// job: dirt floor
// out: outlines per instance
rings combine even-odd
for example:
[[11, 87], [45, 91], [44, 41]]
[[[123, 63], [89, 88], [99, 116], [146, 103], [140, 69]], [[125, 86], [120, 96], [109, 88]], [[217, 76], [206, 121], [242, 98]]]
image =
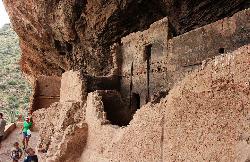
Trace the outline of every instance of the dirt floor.
[[[10, 162], [12, 161], [10, 157], [10, 153], [12, 148], [13, 143], [17, 141], [20, 145], [21, 148], [22, 146], [22, 134], [20, 134], [21, 130], [20, 128], [16, 128], [15, 131], [10, 134], [2, 143], [2, 147], [0, 149], [0, 162]], [[35, 149], [36, 144], [38, 140], [38, 133], [36, 132], [32, 132], [32, 138], [31, 136], [29, 145], [30, 147]], [[24, 153], [20, 161], [24, 161], [23, 160], [25, 156]]]

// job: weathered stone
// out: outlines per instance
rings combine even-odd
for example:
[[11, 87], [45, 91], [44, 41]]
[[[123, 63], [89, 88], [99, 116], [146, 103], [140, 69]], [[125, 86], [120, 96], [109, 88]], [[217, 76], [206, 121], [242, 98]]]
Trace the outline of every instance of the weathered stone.
[[207, 1], [209, 0], [198, 1], [184, 0], [186, 1], [163, 0], [122, 0], [95, 1], [85, 0], [54, 0], [48, 1], [38, 0], [34, 1], [28, 0], [27, 1], [19, 0], [14, 1], [8, 0], [4, 0], [4, 3], [10, 16], [12, 24], [20, 39], [20, 44], [22, 51], [21, 65], [24, 72], [34, 75], [40, 74], [49, 75], [60, 75], [65, 71], [72, 69], [84, 69], [87, 74], [94, 75], [104, 75], [109, 73], [113, 66], [112, 59], [109, 47], [114, 43], [119, 41], [122, 37], [136, 31], [141, 31], [145, 29], [154, 22], [168, 15], [170, 21], [173, 25], [172, 30], [175, 34], [179, 35], [191, 30], [205, 25], [233, 14], [249, 6], [246, 0], [241, 0]]
[[165, 161], [169, 162], [176, 161], [234, 161], [245, 162], [250, 156], [249, 151], [250, 147], [248, 141], [250, 134], [249, 130], [250, 94], [249, 90], [250, 68], [250, 47], [248, 45], [226, 55], [218, 56], [213, 60], [207, 62], [202, 69], [197, 69], [186, 77], [170, 91], [168, 96], [156, 105], [149, 103], [137, 111], [129, 125], [126, 127], [117, 127], [106, 122], [104, 106], [102, 99], [97, 92], [91, 93], [88, 95], [86, 111], [86, 118], [89, 128], [87, 144], [80, 161], [88, 162], [111, 161]]
[[85, 79], [81, 77], [81, 75], [80, 71], [71, 71], [73, 70], [63, 73], [61, 82], [60, 97], [60, 102], [71, 101], [75, 101], [80, 102], [86, 99], [87, 93], [86, 80], [83, 80]]
[[[65, 161], [68, 158], [67, 153], [71, 153], [71, 160], [75, 158], [79, 157], [79, 152], [83, 151], [84, 146], [83, 144], [86, 139], [87, 126], [84, 122], [85, 118], [85, 107], [79, 102], [70, 101], [72, 102], [53, 103], [49, 108], [40, 109], [34, 112], [33, 115], [35, 129], [39, 130], [40, 138], [38, 142], [38, 150], [42, 152], [47, 152], [47, 158], [55, 162], [60, 162], [62, 157]], [[79, 146], [77, 150], [72, 150], [70, 145]], [[74, 140], [74, 138], [79, 139], [79, 141]]]
[[39, 109], [44, 108], [48, 108], [51, 104], [59, 101], [60, 97], [61, 78], [62, 77], [54, 76], [45, 76], [41, 75], [34, 78], [32, 84], [33, 89], [33, 93], [31, 97], [31, 102], [30, 111], [32, 112]]
[[237, 13], [231, 17], [223, 19], [213, 23], [186, 33], [177, 37], [173, 37], [170, 29], [171, 25], [167, 18], [158, 21], [153, 24], [145, 31], [133, 33], [121, 39], [122, 45], [115, 48], [121, 48], [121, 50], [117, 50], [116, 56], [117, 55], [122, 57], [121, 65], [116, 65], [117, 67], [121, 66], [121, 72], [122, 77], [121, 82], [121, 93], [127, 106], [131, 105], [133, 95], [139, 95], [140, 105], [144, 105], [146, 102], [157, 100], [157, 98], [166, 96], [169, 90], [188, 73], [201, 65], [203, 60], [210, 59], [218, 55], [230, 52], [250, 43], [250, 27], [249, 20], [250, 10], [248, 9]]

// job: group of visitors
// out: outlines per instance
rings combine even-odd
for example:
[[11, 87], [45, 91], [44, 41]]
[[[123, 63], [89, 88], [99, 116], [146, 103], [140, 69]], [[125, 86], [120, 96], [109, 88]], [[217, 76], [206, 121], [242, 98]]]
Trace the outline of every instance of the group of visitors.
[[[12, 151], [11, 149], [11, 154], [10, 156], [13, 161], [13, 162], [17, 162], [22, 158], [23, 152], [27, 155], [24, 159], [24, 161], [22, 162], [38, 162], [38, 158], [36, 154], [35, 156], [35, 151], [31, 148], [29, 146], [29, 140], [31, 136], [31, 132], [30, 129], [32, 126], [32, 117], [29, 115], [30, 116], [26, 117], [24, 122], [23, 123], [22, 131], [21, 133], [23, 137], [22, 140], [23, 147], [21, 149], [18, 142], [14, 142], [13, 147]], [[4, 137], [4, 133], [6, 124], [7, 122], [3, 119], [3, 115], [4, 114], [0, 113], [0, 149], [2, 148], [1, 143]]]
[[[17, 162], [21, 159], [23, 152], [21, 148], [19, 147], [19, 143], [17, 142], [15, 142], [13, 146], [14, 146], [11, 152], [11, 160], [12, 158], [13, 162]], [[38, 162], [38, 158], [36, 154], [35, 156], [35, 152], [32, 148], [28, 148], [24, 150], [27, 155], [24, 160], [24, 162]]]

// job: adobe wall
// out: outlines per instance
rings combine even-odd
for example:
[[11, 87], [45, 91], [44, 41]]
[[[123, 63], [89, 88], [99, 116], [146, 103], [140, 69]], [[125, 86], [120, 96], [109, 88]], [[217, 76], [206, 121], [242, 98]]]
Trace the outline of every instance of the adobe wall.
[[[170, 29], [167, 18], [165, 18], [151, 25], [149, 29], [142, 32], [133, 33], [122, 39], [121, 54], [119, 53], [116, 55], [122, 55], [123, 59], [122, 63], [121, 72], [122, 77], [121, 82], [121, 93], [126, 103], [131, 103], [131, 97], [132, 93], [139, 93], [141, 100], [141, 105], [145, 104], [147, 101], [152, 101], [162, 95], [166, 95], [170, 89], [188, 73], [201, 65], [203, 60], [206, 60], [215, 56], [233, 51], [242, 46], [250, 43], [249, 35], [250, 31], [249, 16], [250, 18], [250, 8], [237, 13], [231, 17], [220, 20], [216, 22], [194, 30], [179, 36], [172, 38], [171, 30]], [[147, 44], [153, 46], [148, 50], [151, 54], [148, 65], [144, 55], [148, 52], [146, 48]]]
[[250, 23], [249, 25], [250, 17], [249, 19], [250, 13], [250, 8], [237, 13], [231, 17], [225, 18], [216, 22], [194, 30], [169, 40], [169, 49], [168, 64], [183, 67], [189, 67], [193, 66], [200, 65], [202, 61], [220, 54], [231, 52], [245, 45], [250, 43], [249, 32], [250, 34]]
[[44, 108], [48, 108], [52, 103], [57, 102], [60, 100], [60, 94], [61, 78], [57, 76], [41, 76], [43, 75], [36, 77], [34, 83], [33, 88], [33, 92], [34, 90], [33, 96], [31, 100], [31, 110], [32, 112], [39, 109]]
[[[89, 162], [99, 162], [122, 161], [126, 162], [129, 161], [160, 161], [161, 155], [161, 138], [162, 130], [161, 126], [162, 122], [161, 123], [162, 118], [159, 113], [156, 109], [149, 109], [140, 114], [140, 120], [136, 114], [136, 119], [127, 127], [119, 127], [115, 125], [112, 125], [107, 122], [106, 113], [104, 110], [104, 104], [102, 100], [102, 97], [98, 91], [88, 94], [87, 100], [86, 115], [86, 120], [89, 129], [87, 142], [86, 146], [84, 150], [80, 161]], [[151, 121], [150, 123], [147, 121]]]
[[76, 101], [81, 102], [86, 100], [87, 94], [87, 93], [92, 92], [98, 90], [119, 90], [120, 88], [120, 78], [118, 75], [102, 76], [92, 76], [83, 74], [81, 71], [75, 71], [71, 70], [62, 74], [61, 88], [60, 91], [60, 102], [71, 101]]
[[230, 161], [245, 162], [250, 161], [250, 146], [248, 140], [250, 136], [250, 122], [249, 118], [250, 106], [250, 86], [249, 82], [250, 78], [250, 43], [226, 55], [216, 56], [213, 60], [208, 62], [200, 69], [193, 72], [182, 80], [178, 86], [174, 87], [168, 96], [168, 100], [160, 106], [163, 110], [164, 118], [164, 148], [163, 159], [170, 162], [175, 161], [215, 161], [226, 162]]
[[[134, 93], [139, 94], [141, 99], [140, 105], [144, 104], [150, 100], [149, 95], [159, 91], [164, 91], [169, 88], [166, 86], [168, 78], [165, 72], [166, 68], [165, 65], [166, 56], [167, 44], [166, 40], [168, 40], [168, 20], [169, 19], [165, 18], [151, 25], [149, 29], [142, 32], [133, 33], [125, 37], [121, 40], [122, 45], [121, 50], [123, 58], [122, 61], [121, 74], [122, 72], [121, 87], [121, 93], [125, 99], [126, 103], [130, 103], [130, 96]], [[147, 55], [147, 51], [151, 53], [151, 57]], [[148, 81], [148, 74], [151, 77]], [[150, 67], [147, 65], [150, 64]]]
[[62, 74], [61, 86], [60, 93], [60, 102], [73, 101], [81, 102], [85, 100], [86, 100], [87, 93], [86, 90], [86, 79], [82, 77], [81, 72], [79, 71], [75, 71], [71, 70]]
[[226, 162], [230, 161], [245, 162], [250, 159], [250, 152], [249, 142], [250, 134], [249, 130], [250, 94], [249, 84], [250, 74], [250, 45], [241, 48], [227, 55], [218, 56], [213, 60], [203, 64], [202, 68], [197, 69], [187, 76], [171, 90], [166, 98], [162, 99], [159, 104], [148, 103], [138, 110], [130, 123], [127, 127], [120, 127], [108, 124], [105, 121], [104, 108], [101, 96], [96, 92], [89, 93], [87, 99], [86, 118], [89, 128], [87, 143], [80, 160], [86, 162], [98, 162], [121, 161], [125, 162], [136, 161], [149, 161], [156, 162], [163, 161], [170, 162], [174, 161], [178, 162], [185, 161], [215, 161]]
[[249, 17], [250, 13], [250, 9], [246, 9], [237, 13], [231, 17], [225, 18], [216, 22], [194, 30], [179, 36], [173, 38], [168, 41], [168, 53], [167, 66], [168, 68], [167, 73], [170, 78], [170, 83], [171, 87], [177, 82], [181, 80], [188, 73], [201, 66], [203, 60], [207, 60], [219, 55], [231, 52], [241, 47], [250, 43], [250, 35], [249, 37], [250, 30]]

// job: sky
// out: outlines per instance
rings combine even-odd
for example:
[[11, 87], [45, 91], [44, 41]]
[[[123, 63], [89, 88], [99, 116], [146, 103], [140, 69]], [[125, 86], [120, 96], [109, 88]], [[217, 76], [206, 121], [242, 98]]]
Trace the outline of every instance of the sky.
[[10, 23], [10, 21], [6, 11], [3, 4], [2, 0], [0, 0], [0, 29], [4, 24], [9, 23]]

